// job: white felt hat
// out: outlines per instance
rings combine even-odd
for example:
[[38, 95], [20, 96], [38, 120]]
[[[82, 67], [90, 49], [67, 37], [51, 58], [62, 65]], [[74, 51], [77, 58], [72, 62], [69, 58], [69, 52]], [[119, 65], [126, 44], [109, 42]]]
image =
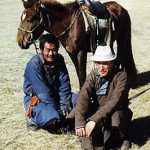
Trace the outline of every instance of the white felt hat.
[[99, 45], [96, 49], [95, 53], [94, 54], [90, 59], [93, 61], [110, 61], [115, 59], [116, 58], [116, 54], [113, 54], [111, 50], [110, 46], [101, 46]]

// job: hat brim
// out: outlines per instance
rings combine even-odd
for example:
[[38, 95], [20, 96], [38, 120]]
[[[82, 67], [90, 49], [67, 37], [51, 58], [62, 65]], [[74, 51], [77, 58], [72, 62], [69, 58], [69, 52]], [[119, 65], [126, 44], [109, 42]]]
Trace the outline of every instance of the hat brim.
[[111, 61], [115, 59], [116, 59], [116, 55], [112, 56], [114, 57], [103, 57], [91, 56], [90, 60], [95, 61]]

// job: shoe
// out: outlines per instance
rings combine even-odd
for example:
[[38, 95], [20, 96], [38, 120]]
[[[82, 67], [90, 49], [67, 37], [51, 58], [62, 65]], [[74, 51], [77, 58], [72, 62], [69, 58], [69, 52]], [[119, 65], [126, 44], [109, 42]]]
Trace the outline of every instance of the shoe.
[[61, 134], [66, 133], [67, 129], [67, 127], [66, 129], [64, 125], [61, 124], [63, 124], [62, 121], [55, 118], [53, 119], [52, 119], [46, 124], [41, 128], [45, 130], [46, 130], [52, 134]]
[[121, 146], [121, 150], [129, 150], [131, 147], [131, 142], [128, 140], [124, 140], [122, 145]]
[[75, 134], [75, 124], [74, 119], [71, 119], [67, 118], [66, 121], [67, 134]]
[[27, 128], [28, 130], [37, 131], [39, 128], [39, 126], [38, 126], [30, 120], [32, 119], [27, 117], [26, 119], [27, 123]]

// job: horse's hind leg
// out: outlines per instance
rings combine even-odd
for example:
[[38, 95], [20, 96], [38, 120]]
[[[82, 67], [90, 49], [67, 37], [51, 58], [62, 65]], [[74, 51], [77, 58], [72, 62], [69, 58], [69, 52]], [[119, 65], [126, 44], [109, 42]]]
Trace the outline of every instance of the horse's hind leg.
[[[125, 38], [123, 39], [121, 36], [117, 42], [117, 46], [118, 56], [116, 57], [119, 57], [119, 61], [121, 62], [122, 69], [123, 67], [126, 71], [132, 88], [133, 87], [134, 87], [136, 83], [137, 76], [137, 72], [133, 56], [132, 51], [131, 41], [130, 37], [131, 39], [130, 35], [131, 36], [130, 34], [128, 38], [128, 36]], [[127, 32], [126, 34], [128, 34]]]
[[87, 52], [83, 51], [79, 51], [79, 53], [77, 54], [69, 54], [69, 55], [73, 62], [74, 63], [77, 74], [79, 80], [79, 84], [80, 88], [81, 88], [85, 81], [86, 77], [86, 68], [87, 56]]
[[136, 84], [137, 75], [137, 71], [136, 68], [132, 51], [131, 36], [131, 22], [130, 17], [127, 11], [126, 10], [123, 14], [121, 19], [120, 20], [120, 28], [117, 40], [117, 51], [119, 60], [121, 63], [122, 68], [124, 68], [126, 70], [131, 87], [135, 86]]

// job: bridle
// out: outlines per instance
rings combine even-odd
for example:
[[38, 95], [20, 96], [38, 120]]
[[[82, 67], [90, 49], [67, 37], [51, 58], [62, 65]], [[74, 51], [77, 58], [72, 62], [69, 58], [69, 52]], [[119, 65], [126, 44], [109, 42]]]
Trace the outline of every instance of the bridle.
[[31, 34], [31, 38], [29, 42], [28, 40], [27, 43], [33, 43], [35, 47], [36, 51], [37, 54], [39, 49], [36, 44], [36, 40], [33, 39], [33, 31], [34, 33], [36, 29], [43, 23], [44, 19], [44, 17], [42, 11], [41, 10], [39, 11], [40, 15], [40, 20], [39, 24], [38, 24], [31, 30], [26, 29], [21, 27], [21, 25], [18, 29], [18, 31], [26, 32]]

